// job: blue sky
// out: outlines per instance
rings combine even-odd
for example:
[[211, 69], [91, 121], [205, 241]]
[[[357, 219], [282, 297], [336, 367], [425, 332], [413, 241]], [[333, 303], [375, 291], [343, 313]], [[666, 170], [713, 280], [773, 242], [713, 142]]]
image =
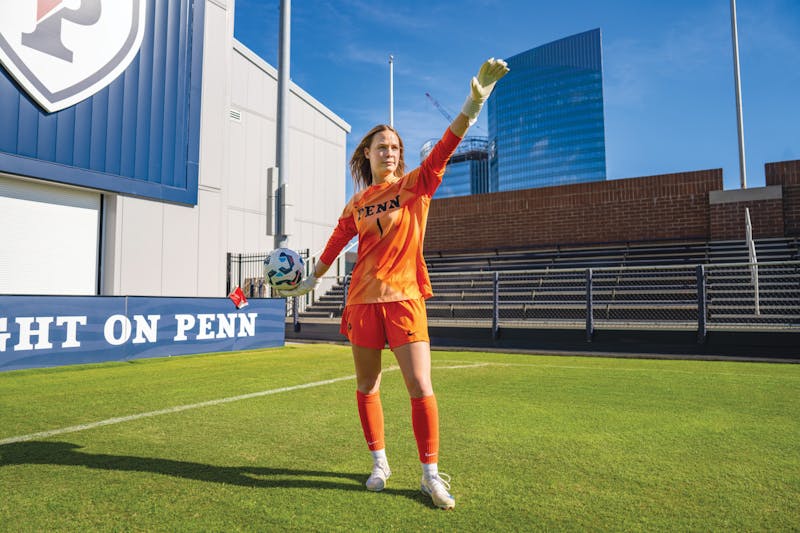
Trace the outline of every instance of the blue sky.
[[[527, 0], [392, 1], [378, 0], [295, 0], [292, 4], [291, 79], [352, 126], [348, 139], [348, 159], [356, 143], [375, 124], [389, 121], [389, 53], [394, 55], [395, 125], [405, 142], [407, 163], [412, 168], [419, 163], [418, 149], [425, 140], [440, 136], [448, 123], [425, 96], [428, 91], [451, 115], [458, 112], [466, 96], [469, 80], [485, 58], [510, 56], [566, 36], [599, 27], [602, 31], [607, 169], [608, 179], [633, 177], [722, 167], [725, 189], [740, 188], [729, 4], [727, 0], [672, 0], [668, 2], [569, 0], [546, 2]], [[800, 159], [800, 0], [738, 0], [737, 7], [748, 188], [764, 186], [764, 162]], [[280, 0], [236, 0], [235, 37], [277, 68]], [[485, 129], [472, 132], [485, 135], [486, 113], [477, 122]]]

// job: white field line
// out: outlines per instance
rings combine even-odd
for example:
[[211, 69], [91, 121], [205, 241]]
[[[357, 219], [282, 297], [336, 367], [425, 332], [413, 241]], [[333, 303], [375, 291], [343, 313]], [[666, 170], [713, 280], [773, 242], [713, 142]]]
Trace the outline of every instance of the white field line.
[[466, 364], [459, 365], [445, 366], [433, 366], [432, 368], [433, 370], [446, 369], [458, 369], [475, 368], [489, 366], [493, 366], [493, 363], [482, 363], [478, 363]]
[[[95, 422], [29, 434], [0, 439], [0, 446], [10, 444], [31, 441], [37, 439], [46, 438], [58, 435], [77, 432], [141, 419], [223, 404], [287, 392], [322, 386], [355, 379], [355, 374], [326, 380], [273, 389], [191, 404], [177, 406], [160, 410], [107, 419]], [[435, 367], [437, 369], [458, 369], [485, 366], [489, 363], [478, 363], [466, 365]], [[384, 372], [398, 370], [397, 365], [383, 369]]]
[[[538, 368], [552, 370], [564, 369], [567, 370], [583, 370], [615, 372], [667, 373], [688, 375], [697, 377], [716, 376], [755, 378], [784, 379], [798, 379], [800, 376], [792, 374], [771, 375], [737, 372], [727, 372], [709, 371], [705, 369], [696, 371], [671, 369], [654, 367], [644, 367], [640, 368], [624, 367], [610, 367], [548, 364], [536, 363], [474, 362], [473, 366], [519, 367], [532, 368]], [[467, 363], [470, 361], [464, 360], [451, 360], [448, 362], [461, 363]], [[435, 366], [432, 368], [461, 368], [459, 367], [439, 367]], [[466, 364], [464, 367], [471, 366]]]
[[231, 397], [212, 400], [191, 404], [177, 406], [160, 410], [107, 419], [95, 422], [35, 433], [31, 434], [12, 437], [0, 440], [0, 446], [13, 443], [24, 442], [69, 433], [77, 432], [104, 426], [110, 425], [189, 410], [212, 406], [265, 396], [326, 385], [355, 379], [355, 375], [273, 389]]

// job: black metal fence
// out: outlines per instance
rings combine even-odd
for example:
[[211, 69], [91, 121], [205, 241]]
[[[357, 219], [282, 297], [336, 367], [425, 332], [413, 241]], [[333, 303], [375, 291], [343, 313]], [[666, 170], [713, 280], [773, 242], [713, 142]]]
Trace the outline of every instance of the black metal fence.
[[[433, 273], [431, 279], [435, 296], [426, 302], [430, 322], [486, 324], [496, 336], [501, 327], [541, 328], [584, 328], [589, 340], [597, 329], [651, 329], [696, 330], [701, 341], [709, 330], [761, 330], [800, 331], [800, 261], [765, 263], [740, 263], [662, 266]], [[300, 318], [339, 318], [346, 300], [346, 278], [338, 278], [334, 288], [299, 310]]]
[[[430, 322], [485, 324], [496, 336], [501, 327], [543, 328], [584, 328], [589, 340], [597, 329], [661, 329], [696, 330], [701, 342], [709, 330], [800, 331], [800, 261], [761, 263], [730, 263], [687, 265], [486, 271], [431, 273], [431, 280], [435, 296], [426, 302]], [[287, 317], [292, 317], [296, 326], [304, 319], [333, 319], [340, 317], [346, 300], [347, 277], [339, 275], [323, 278], [323, 289], [300, 298], [287, 298]], [[248, 298], [270, 298], [273, 294], [263, 275], [264, 254], [227, 254], [227, 293], [239, 285]], [[310, 251], [306, 250], [300, 254], [307, 259]], [[306, 270], [313, 267], [306, 261]]]
[[[237, 286], [241, 287], [247, 298], [268, 298], [273, 296], [271, 288], [264, 278], [263, 264], [268, 254], [264, 253], [252, 253], [248, 254], [238, 253], [227, 253], [226, 258], [226, 293], [229, 294]], [[297, 251], [305, 261], [307, 272], [308, 268], [309, 249]]]
[[[258, 298], [269, 298], [276, 297], [271, 286], [265, 281], [263, 265], [268, 253], [252, 253], [248, 254], [238, 253], [227, 253], [226, 258], [226, 294], [230, 294], [237, 286], [241, 287], [247, 299]], [[297, 304], [296, 299], [287, 299], [287, 316], [292, 315], [297, 316]], [[305, 261], [307, 274], [309, 269], [308, 259], [310, 250], [306, 249], [297, 251]]]

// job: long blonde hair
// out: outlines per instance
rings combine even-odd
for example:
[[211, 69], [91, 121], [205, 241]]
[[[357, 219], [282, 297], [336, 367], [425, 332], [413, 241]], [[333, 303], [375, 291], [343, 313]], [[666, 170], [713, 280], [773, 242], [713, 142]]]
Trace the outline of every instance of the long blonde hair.
[[375, 134], [387, 130], [393, 132], [397, 137], [399, 143], [400, 151], [398, 162], [394, 174], [397, 176], [403, 176], [405, 172], [404, 153], [404, 147], [402, 139], [393, 127], [385, 124], [379, 124], [372, 128], [362, 139], [354, 151], [349, 163], [350, 170], [357, 190], [363, 189], [372, 185], [372, 175], [370, 162], [366, 157], [364, 153], [365, 149], [370, 147]]

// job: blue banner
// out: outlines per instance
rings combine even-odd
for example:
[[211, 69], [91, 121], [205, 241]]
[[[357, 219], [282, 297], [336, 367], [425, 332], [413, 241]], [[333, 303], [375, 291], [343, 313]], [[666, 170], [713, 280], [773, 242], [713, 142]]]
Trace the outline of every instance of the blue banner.
[[228, 298], [94, 297], [52, 296], [0, 296], [0, 371], [165, 356], [230, 351], [282, 346], [284, 342], [285, 299], [252, 299], [245, 308], [237, 309]]

